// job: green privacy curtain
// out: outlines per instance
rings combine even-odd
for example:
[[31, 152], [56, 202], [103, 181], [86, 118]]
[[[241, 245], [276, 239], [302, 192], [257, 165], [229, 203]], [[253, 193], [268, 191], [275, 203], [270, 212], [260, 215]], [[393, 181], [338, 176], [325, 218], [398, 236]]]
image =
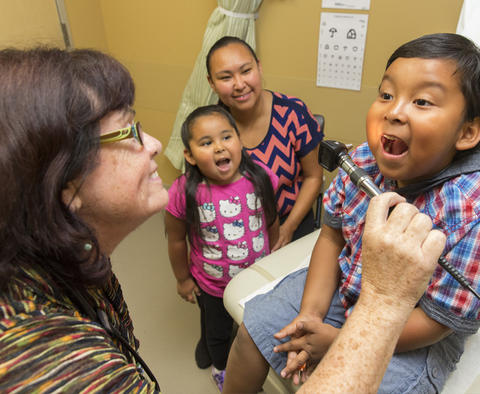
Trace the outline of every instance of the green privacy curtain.
[[198, 55], [191, 75], [184, 90], [170, 139], [166, 149], [165, 154], [176, 168], [183, 171], [184, 167], [183, 145], [180, 134], [181, 125], [190, 112], [199, 106], [216, 103], [218, 99], [216, 95], [211, 89], [206, 78], [207, 72], [205, 64], [207, 52], [218, 39], [224, 36], [235, 36], [244, 39], [255, 50], [255, 20], [257, 16], [257, 12], [263, 0], [218, 0], [218, 6], [213, 12], [208, 22], [204, 37], [201, 51]]

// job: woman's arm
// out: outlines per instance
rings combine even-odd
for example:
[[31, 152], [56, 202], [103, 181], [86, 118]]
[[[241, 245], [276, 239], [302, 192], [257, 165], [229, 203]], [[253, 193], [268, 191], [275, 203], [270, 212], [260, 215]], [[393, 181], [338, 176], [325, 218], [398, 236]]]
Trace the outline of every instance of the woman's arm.
[[290, 242], [294, 232], [313, 205], [319, 194], [322, 186], [323, 178], [323, 170], [318, 163], [318, 146], [305, 156], [300, 159], [304, 178], [300, 190], [293, 207], [284, 223], [280, 227], [279, 239], [273, 249], [276, 250]]
[[274, 223], [268, 228], [269, 244], [270, 246], [275, 245], [276, 241], [277, 242], [279, 235], [279, 220], [278, 215]]
[[173, 272], [177, 280], [177, 291], [180, 296], [188, 302], [195, 303], [194, 294], [192, 293], [199, 295], [200, 291], [197, 286], [190, 273], [188, 258], [187, 234], [185, 221], [178, 219], [167, 211], [165, 213], [165, 225], [168, 238], [168, 252]]

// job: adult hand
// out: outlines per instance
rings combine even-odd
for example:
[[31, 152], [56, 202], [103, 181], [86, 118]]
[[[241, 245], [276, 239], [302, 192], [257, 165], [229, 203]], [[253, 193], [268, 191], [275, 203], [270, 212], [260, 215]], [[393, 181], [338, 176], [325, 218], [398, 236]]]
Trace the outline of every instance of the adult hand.
[[[376, 392], [380, 384], [405, 323], [425, 289], [444, 247], [446, 238], [440, 231], [432, 230], [431, 220], [412, 205], [406, 203], [404, 198], [394, 193], [385, 193], [372, 199], [368, 208], [362, 244], [362, 286], [359, 298], [353, 311], [319, 365], [312, 374], [310, 378], [301, 388], [299, 393], [325, 392]], [[397, 204], [397, 205], [388, 218], [389, 208]]]
[[193, 279], [193, 278], [190, 277], [182, 281], [178, 280], [177, 283], [177, 291], [180, 296], [186, 301], [190, 302], [191, 303], [195, 303], [195, 299], [194, 295], [195, 293], [198, 297], [200, 294], [200, 290]]
[[286, 245], [290, 242], [293, 236], [295, 229], [292, 229], [285, 223], [279, 227], [279, 234], [278, 239], [274, 246], [273, 246], [271, 250], [272, 252], [277, 250]]
[[[438, 258], [443, 250], [446, 238], [444, 234], [437, 230], [432, 230], [432, 223], [429, 217], [419, 212], [415, 206], [403, 202], [404, 198], [395, 193], [385, 193], [372, 199], [367, 212], [362, 244], [362, 289], [360, 293], [373, 294], [377, 297], [385, 298], [388, 302], [400, 303], [409, 308], [414, 306], [423, 293], [437, 263]], [[397, 205], [388, 217], [389, 207]]]
[[[325, 354], [338, 333], [339, 329], [324, 323], [320, 317], [316, 316], [312, 318], [301, 317], [297, 319], [295, 325], [291, 324], [275, 335], [279, 339], [288, 335], [292, 339], [280, 345], [274, 347], [274, 352], [280, 352], [284, 351], [288, 352], [287, 363], [285, 368], [281, 372], [282, 377], [287, 378], [293, 377], [294, 384], [300, 384], [299, 374], [296, 373], [307, 361], [312, 370]], [[302, 381], [305, 381], [308, 376], [308, 371], [302, 375]]]

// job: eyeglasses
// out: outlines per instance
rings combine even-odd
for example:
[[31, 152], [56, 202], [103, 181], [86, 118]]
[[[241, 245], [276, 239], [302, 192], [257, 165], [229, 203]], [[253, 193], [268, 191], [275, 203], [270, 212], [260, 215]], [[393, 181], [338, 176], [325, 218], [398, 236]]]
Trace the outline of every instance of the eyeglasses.
[[120, 141], [129, 138], [133, 138], [139, 142], [139, 144], [143, 146], [143, 142], [142, 137], [143, 131], [140, 122], [136, 122], [131, 125], [125, 128], [119, 129], [100, 136], [100, 143], [102, 144]]

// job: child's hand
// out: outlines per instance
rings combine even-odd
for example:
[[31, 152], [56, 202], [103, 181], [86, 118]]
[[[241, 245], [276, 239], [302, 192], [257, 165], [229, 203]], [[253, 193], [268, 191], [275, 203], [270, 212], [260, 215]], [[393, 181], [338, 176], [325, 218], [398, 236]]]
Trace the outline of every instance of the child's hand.
[[182, 281], [178, 280], [177, 283], [177, 291], [180, 296], [186, 301], [190, 302], [191, 303], [195, 303], [195, 299], [194, 294], [199, 295], [200, 295], [200, 290], [191, 276], [188, 278]]
[[[339, 330], [331, 325], [323, 323], [322, 319], [317, 316], [299, 316], [294, 321], [295, 325], [290, 324], [274, 336], [278, 339], [287, 336], [291, 336], [291, 340], [279, 345], [274, 348], [274, 352], [288, 352], [287, 362], [286, 366], [281, 373], [282, 377], [289, 378], [293, 378], [294, 384], [300, 384], [300, 379], [299, 374], [295, 373], [308, 361], [312, 364], [316, 365], [326, 352], [336, 336]], [[305, 379], [305, 373], [301, 378]]]

